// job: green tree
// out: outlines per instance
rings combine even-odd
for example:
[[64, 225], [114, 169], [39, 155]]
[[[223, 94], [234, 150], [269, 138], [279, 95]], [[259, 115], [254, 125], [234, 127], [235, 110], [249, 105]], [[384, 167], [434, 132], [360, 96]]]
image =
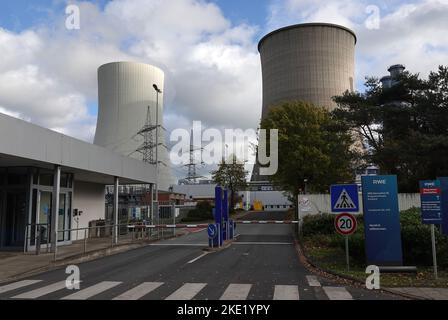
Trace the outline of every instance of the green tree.
[[347, 92], [343, 95], [333, 98], [339, 107], [332, 113], [334, 117], [361, 135], [365, 144], [366, 150], [364, 157], [365, 163], [372, 163], [378, 165], [383, 174], [393, 174], [398, 176], [400, 191], [405, 192], [414, 192], [418, 190], [418, 181], [448, 175], [448, 68], [440, 66], [437, 72], [431, 72], [427, 80], [420, 79], [419, 75], [406, 72], [401, 75], [395, 85], [390, 88], [383, 88], [378, 78], [367, 78], [365, 93], [353, 93]]
[[279, 135], [278, 151], [279, 157], [279, 167], [277, 173], [269, 178], [276, 185], [287, 191], [297, 199], [297, 195], [307, 186], [308, 191], [323, 192], [328, 192], [329, 185], [338, 182], [346, 182], [351, 180], [354, 174], [352, 167], [352, 162], [355, 158], [356, 153], [351, 149], [353, 139], [346, 126], [332, 118], [330, 113], [324, 108], [303, 102], [297, 101], [282, 104], [271, 109], [269, 113], [261, 124], [261, 129], [279, 129]]
[[230, 191], [230, 211], [234, 212], [233, 211], [235, 206], [235, 196], [237, 191], [243, 190], [247, 187], [247, 183], [246, 179], [248, 172], [244, 168], [244, 163], [240, 163], [235, 155], [232, 155], [228, 161], [226, 161], [223, 159], [219, 165], [217, 170], [211, 172], [213, 181], [219, 185], [226, 188]]

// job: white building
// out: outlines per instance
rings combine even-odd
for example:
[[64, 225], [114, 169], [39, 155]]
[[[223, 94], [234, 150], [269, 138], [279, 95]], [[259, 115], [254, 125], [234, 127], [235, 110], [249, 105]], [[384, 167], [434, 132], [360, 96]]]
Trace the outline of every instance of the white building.
[[[124, 156], [102, 147], [84, 142], [0, 113], [0, 250], [34, 250], [36, 246], [36, 233], [39, 228], [42, 232], [43, 242], [51, 242], [58, 245], [71, 243], [75, 233], [63, 231], [75, 227], [83, 228], [88, 227], [90, 221], [105, 218], [105, 186], [119, 184], [154, 184], [156, 180], [156, 171], [155, 166]], [[80, 216], [74, 217], [74, 212], [83, 212]]]

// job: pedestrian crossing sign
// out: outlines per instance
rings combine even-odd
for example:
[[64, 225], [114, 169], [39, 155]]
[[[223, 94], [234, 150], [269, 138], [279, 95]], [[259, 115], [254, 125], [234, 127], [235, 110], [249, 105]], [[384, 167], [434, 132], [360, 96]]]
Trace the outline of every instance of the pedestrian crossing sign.
[[331, 186], [331, 202], [332, 212], [336, 213], [340, 213], [359, 212], [359, 204], [358, 185], [355, 184], [351, 185], [335, 185]]

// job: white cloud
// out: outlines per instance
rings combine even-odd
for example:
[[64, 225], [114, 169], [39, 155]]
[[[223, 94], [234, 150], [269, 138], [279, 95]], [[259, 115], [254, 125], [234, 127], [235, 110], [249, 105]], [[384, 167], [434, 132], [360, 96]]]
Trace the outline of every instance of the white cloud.
[[65, 29], [65, 16], [63, 11], [47, 24], [17, 34], [0, 29], [0, 50], [4, 56], [0, 64], [0, 104], [6, 109], [22, 114], [35, 123], [91, 141], [93, 137], [95, 119], [88, 114], [87, 104], [97, 100], [97, 68], [107, 62], [125, 60], [152, 63], [162, 68], [166, 74], [166, 127], [176, 128], [194, 120], [201, 120], [208, 125], [217, 126], [256, 127], [261, 113], [261, 81], [260, 68], [255, 39], [256, 27], [245, 25], [232, 25], [215, 4], [200, 0], [116, 0], [108, 3], [103, 10], [91, 3], [79, 2], [81, 17], [81, 27], [79, 31]]
[[[405, 64], [410, 71], [426, 76], [429, 71], [437, 69], [438, 65], [447, 64], [448, 48], [446, 41], [446, 35], [448, 31], [448, 0], [425, 0], [406, 2], [395, 0], [391, 1], [349, 0], [272, 0], [268, 22], [267, 31], [293, 23], [316, 22], [326, 22], [340, 24], [353, 29], [356, 33], [358, 38], [356, 67], [358, 84], [363, 84], [365, 76], [382, 76], [387, 74], [387, 69], [390, 65], [398, 63]], [[380, 10], [380, 29], [366, 29], [365, 22], [372, 13], [365, 10], [372, 4]]]

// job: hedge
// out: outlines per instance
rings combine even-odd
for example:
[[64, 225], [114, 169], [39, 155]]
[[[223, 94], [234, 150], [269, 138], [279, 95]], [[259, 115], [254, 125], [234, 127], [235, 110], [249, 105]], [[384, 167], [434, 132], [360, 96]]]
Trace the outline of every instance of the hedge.
[[[431, 235], [430, 226], [422, 224], [420, 213], [420, 209], [414, 208], [400, 213], [401, 231], [404, 265], [431, 266], [432, 262]], [[325, 214], [309, 216], [304, 218], [303, 231], [303, 237], [317, 244], [324, 245], [331, 247], [338, 247], [345, 250], [345, 243], [342, 236], [336, 233], [334, 227], [334, 215]], [[358, 229], [356, 233], [350, 237], [350, 255], [352, 260], [356, 263], [361, 264], [365, 264], [365, 251], [364, 222], [363, 215], [357, 216], [358, 225]], [[448, 237], [441, 234], [436, 227], [437, 255], [438, 265], [444, 267], [448, 266]]]

